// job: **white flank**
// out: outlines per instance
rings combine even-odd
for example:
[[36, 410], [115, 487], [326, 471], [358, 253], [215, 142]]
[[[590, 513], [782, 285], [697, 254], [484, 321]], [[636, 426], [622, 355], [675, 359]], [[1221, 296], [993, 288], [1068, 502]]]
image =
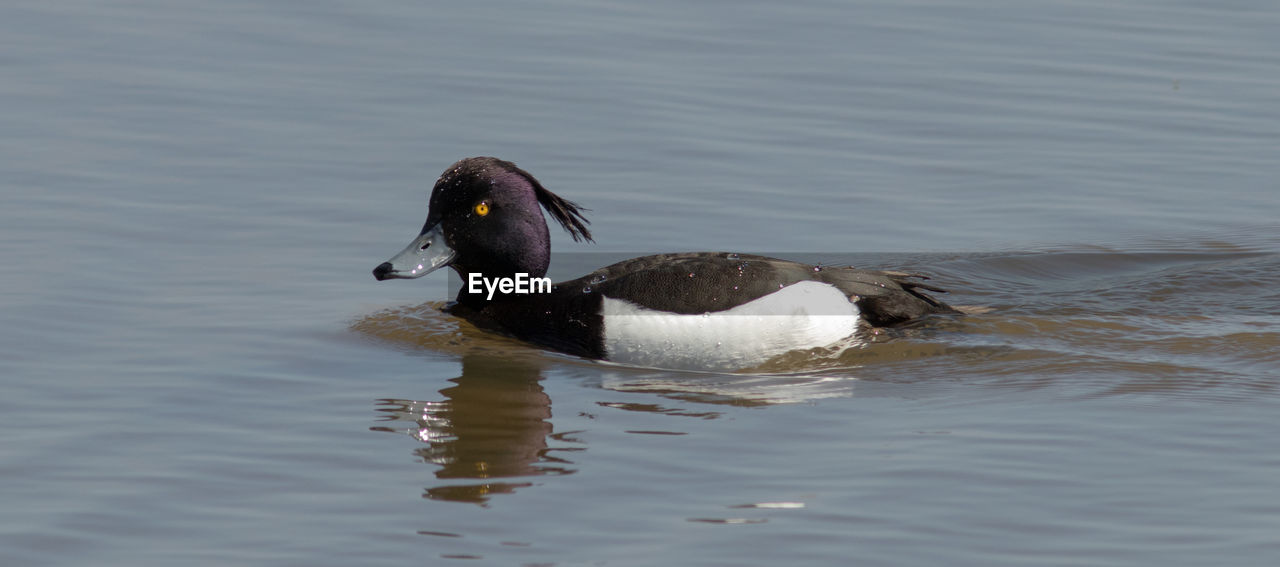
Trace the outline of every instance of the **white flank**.
[[602, 308], [604, 318], [606, 359], [617, 363], [660, 368], [698, 370], [731, 370], [755, 366], [787, 351], [831, 345], [853, 334], [858, 326], [859, 310], [840, 290], [828, 284], [805, 280], [753, 301], [725, 311], [693, 315], [679, 315], [650, 310], [623, 300], [604, 298]]

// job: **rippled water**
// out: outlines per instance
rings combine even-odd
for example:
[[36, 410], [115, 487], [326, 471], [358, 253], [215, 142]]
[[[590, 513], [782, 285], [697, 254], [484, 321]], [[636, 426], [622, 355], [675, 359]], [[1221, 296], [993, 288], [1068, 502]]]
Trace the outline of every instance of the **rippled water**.
[[[1277, 448], [1268, 414], [1274, 410], [1280, 336], [1280, 253], [1274, 244], [1203, 242], [1118, 250], [1094, 249], [942, 255], [894, 255], [897, 261], [930, 266], [935, 277], [963, 289], [950, 298], [978, 312], [880, 333], [870, 345], [792, 353], [745, 373], [692, 373], [628, 368], [567, 360], [481, 332], [441, 312], [438, 302], [381, 311], [355, 321], [352, 329], [393, 346], [449, 353], [461, 362], [460, 374], [431, 398], [381, 400], [379, 410], [390, 423], [374, 429], [407, 434], [420, 444], [412, 452], [434, 468], [424, 497], [504, 508], [510, 494], [596, 484], [599, 475], [638, 475], [655, 486], [617, 486], [572, 497], [593, 511], [559, 512], [620, 530], [607, 536], [640, 546], [643, 529], [709, 541], [667, 553], [714, 562], [783, 562], [868, 549], [874, 562], [954, 561], [945, 548], [905, 545], [921, 532], [966, 548], [963, 563], [1049, 561], [1210, 561], [1227, 546], [1240, 557], [1270, 557], [1276, 550], [1276, 503], [1266, 503]], [[499, 543], [441, 527], [424, 531], [461, 556], [523, 556]], [[784, 524], [775, 533], [734, 535], [651, 525], [647, 514], [704, 525]], [[567, 378], [586, 390], [569, 393], [568, 411], [543, 380]], [[866, 254], [859, 265], [878, 265], [891, 257]], [[613, 552], [604, 554], [627, 565], [646, 561]], [[610, 441], [620, 435], [682, 441]], [[556, 557], [592, 557], [558, 548]], [[581, 474], [594, 480], [541, 478]]]
[[[1016, 382], [1030, 387], [1049, 377], [1060, 395], [1087, 398], [1119, 393], [1204, 396], [1249, 397], [1269, 390], [1272, 377], [1265, 371], [1280, 368], [1280, 300], [1280, 246], [1264, 242], [1243, 246], [1209, 242], [1177, 246], [1154, 244], [1146, 250], [1117, 251], [1098, 248], [1080, 250], [939, 255], [839, 255], [839, 264], [889, 268], [894, 261], [929, 266], [933, 277], [965, 287], [952, 302], [968, 313], [960, 317], [942, 316], [903, 328], [876, 329], [868, 342], [784, 354], [760, 366], [733, 373], [697, 373], [633, 369], [607, 364], [600, 365], [610, 389], [681, 394], [682, 398], [782, 403], [852, 395], [858, 380], [913, 382], [938, 370], [948, 378], [975, 384]], [[468, 356], [503, 352], [501, 359], [526, 357], [539, 352], [516, 341], [486, 333], [442, 312], [442, 301], [381, 311], [356, 321], [352, 330], [392, 343]]]
[[[1280, 225], [1276, 143], [1280, 138], [1280, 10], [1271, 3], [1111, 2], [985, 2], [523, 4], [437, 6], [401, 3], [6, 2], [0, 10], [0, 362], [0, 565], [843, 565], [1266, 565], [1280, 560], [1280, 431]], [[555, 192], [589, 207], [595, 246], [554, 235], [553, 278], [568, 279], [627, 255], [682, 250], [727, 250], [922, 272], [971, 313], [881, 332], [865, 345], [788, 354], [743, 373], [676, 372], [585, 362], [490, 335], [439, 312], [451, 289], [444, 276], [378, 284], [368, 272], [421, 227], [430, 180], [457, 158], [485, 153], [517, 161]]]

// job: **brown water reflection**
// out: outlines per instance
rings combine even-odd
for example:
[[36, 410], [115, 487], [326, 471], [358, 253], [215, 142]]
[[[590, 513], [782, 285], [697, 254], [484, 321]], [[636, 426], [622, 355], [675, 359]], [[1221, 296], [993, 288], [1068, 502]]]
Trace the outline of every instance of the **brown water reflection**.
[[[540, 384], [542, 377], [538, 366], [516, 359], [506, 359], [485, 355], [467, 355], [462, 358], [462, 375], [449, 381], [455, 384], [439, 391], [443, 398], [438, 401], [383, 399], [378, 401], [383, 420], [390, 423], [371, 429], [406, 434], [425, 444], [412, 452], [424, 462], [438, 466], [434, 476], [445, 482], [425, 489], [425, 498], [483, 504], [494, 494], [511, 493], [532, 483], [498, 480], [519, 477], [572, 474], [575, 470], [562, 454], [583, 449], [579, 447], [550, 446], [549, 439], [560, 443], [578, 443], [567, 434], [554, 434], [551, 422], [551, 401]], [[457, 484], [456, 479], [471, 479], [483, 482]]]

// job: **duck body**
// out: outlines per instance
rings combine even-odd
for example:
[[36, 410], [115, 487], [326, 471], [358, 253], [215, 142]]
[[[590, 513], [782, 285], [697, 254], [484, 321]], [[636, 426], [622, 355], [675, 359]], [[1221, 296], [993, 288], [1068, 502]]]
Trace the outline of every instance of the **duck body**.
[[448, 264], [462, 276], [464, 284], [448, 311], [484, 328], [571, 355], [632, 365], [678, 369], [719, 370], [752, 367], [788, 351], [826, 346], [852, 338], [860, 328], [899, 325], [932, 314], [957, 312], [924, 292], [943, 290], [922, 283], [920, 275], [813, 265], [754, 255], [719, 252], [661, 254], [628, 259], [574, 279], [529, 290], [468, 286], [472, 279], [544, 278], [549, 260], [549, 236], [539, 204], [577, 239], [591, 239], [578, 205], [547, 192], [532, 176], [508, 162], [492, 158], [468, 158], [449, 168], [434, 187], [428, 219], [420, 235], [404, 251], [374, 269], [376, 279], [415, 278]]

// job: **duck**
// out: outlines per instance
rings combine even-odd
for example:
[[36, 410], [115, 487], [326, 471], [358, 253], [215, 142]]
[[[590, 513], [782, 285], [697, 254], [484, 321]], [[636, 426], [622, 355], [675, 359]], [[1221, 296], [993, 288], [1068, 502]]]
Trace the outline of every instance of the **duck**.
[[445, 267], [453, 268], [464, 284], [444, 310], [487, 330], [568, 355], [624, 365], [681, 370], [730, 370], [752, 368], [787, 352], [858, 342], [859, 330], [901, 326], [935, 315], [959, 313], [927, 292], [946, 293], [919, 274], [816, 265], [756, 255], [730, 252], [688, 252], [648, 255], [618, 262], [572, 280], [553, 283], [546, 277], [551, 257], [550, 233], [543, 210], [577, 241], [594, 242], [582, 206], [548, 191], [533, 175], [511, 162], [493, 157], [473, 157], [459, 160], [444, 171], [431, 190], [426, 220], [419, 234], [403, 250], [372, 270], [377, 280], [418, 278]]

